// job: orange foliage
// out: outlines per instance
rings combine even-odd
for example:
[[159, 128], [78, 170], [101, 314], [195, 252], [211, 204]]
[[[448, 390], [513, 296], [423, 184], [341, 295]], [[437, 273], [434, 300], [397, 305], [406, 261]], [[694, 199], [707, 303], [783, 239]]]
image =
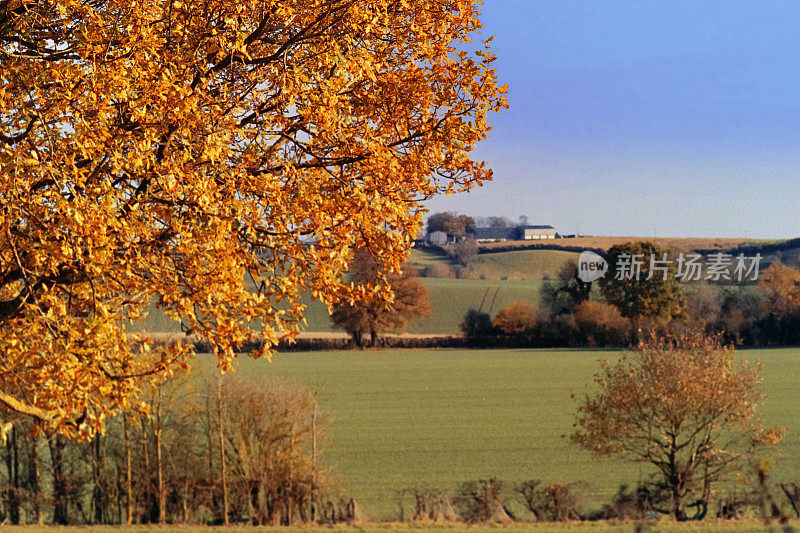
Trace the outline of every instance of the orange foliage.
[[375, 345], [378, 334], [387, 331], [400, 331], [413, 321], [422, 317], [430, 316], [432, 311], [427, 288], [416, 278], [417, 274], [410, 265], [404, 263], [402, 273], [381, 271], [376, 259], [365, 250], [359, 250], [355, 255], [349, 280], [356, 285], [370, 285], [376, 288], [391, 288], [392, 300], [386, 299], [384, 290], [369, 297], [355, 302], [335, 305], [330, 318], [336, 327], [346, 330], [353, 338], [356, 345], [360, 346], [363, 333], [369, 333], [371, 337], [371, 344]]
[[507, 335], [518, 335], [524, 333], [536, 324], [538, 320], [536, 309], [528, 304], [520, 302], [515, 302], [502, 309], [494, 321], [494, 325]]
[[697, 335], [679, 341], [676, 346], [670, 341], [652, 340], [634, 352], [625, 352], [618, 362], [601, 361], [602, 369], [594, 378], [600, 391], [593, 397], [587, 396], [579, 408], [573, 441], [601, 456], [619, 454], [633, 461], [653, 464], [658, 469], [672, 497], [672, 512], [677, 519], [686, 518], [683, 498], [692, 495], [708, 505], [712, 483], [720, 480], [745, 458], [744, 452], [756, 446], [775, 447], [783, 436], [784, 430], [762, 427], [757, 408], [762, 398], [760, 371], [733, 357], [732, 348], [721, 347], [715, 338], [710, 339]]
[[490, 178], [492, 174], [468, 154], [487, 133], [487, 115], [506, 106], [505, 88], [498, 87], [488, 43], [472, 55], [460, 49], [481, 26], [475, 0], [350, 0], [279, 2], [273, 0], [13, 1], [0, 4], [0, 403], [8, 409], [35, 417], [65, 433], [87, 435], [100, 427], [103, 417], [129, 404], [140, 382], [168, 373], [192, 355], [185, 345], [156, 350], [124, 331], [123, 322], [141, 318], [151, 302], [212, 345], [221, 365], [227, 367], [235, 347], [253, 337], [252, 323], [260, 323], [268, 345], [295, 334], [304, 311], [299, 296], [308, 292], [329, 304], [351, 300], [372, 289], [341, 283], [354, 247], [370, 247], [390, 271], [403, 262], [409, 238], [421, 228], [421, 200], [438, 193], [466, 190]]
[[767, 297], [766, 311], [781, 315], [800, 308], [800, 270], [792, 268], [779, 262], [775, 262], [762, 273], [758, 285], [764, 289]]
[[600, 344], [605, 345], [627, 345], [630, 341], [631, 324], [629, 319], [623, 316], [616, 306], [594, 300], [584, 300], [575, 311], [576, 324], [585, 337], [588, 345]]
[[594, 300], [584, 300], [578, 307], [575, 313], [575, 317], [578, 324], [583, 324], [590, 325], [601, 328], [605, 328], [613, 330], [623, 330], [629, 327], [630, 323], [628, 319], [622, 316], [619, 310], [616, 306]]

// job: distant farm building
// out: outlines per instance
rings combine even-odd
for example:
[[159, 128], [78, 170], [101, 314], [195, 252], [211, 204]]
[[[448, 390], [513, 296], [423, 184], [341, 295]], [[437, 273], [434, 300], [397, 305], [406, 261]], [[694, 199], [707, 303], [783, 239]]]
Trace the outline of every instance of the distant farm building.
[[527, 240], [553, 239], [559, 236], [556, 231], [552, 226], [546, 225], [523, 225], [525, 226], [505, 227], [483, 227], [475, 228], [466, 235], [456, 236], [447, 233], [443, 231], [435, 231], [426, 235], [425, 240], [427, 244], [435, 246], [442, 246], [451, 243], [456, 243], [465, 239], [473, 239], [479, 243]]
[[476, 228], [473, 235], [477, 242], [496, 242], [522, 240], [551, 239], [558, 237], [556, 231], [552, 226], [546, 225], [528, 225], [524, 226], [491, 228]]
[[445, 245], [448, 241], [448, 234], [443, 231], [435, 231], [428, 234], [426, 238], [429, 244], [436, 245]]
[[516, 240], [517, 228], [513, 227], [492, 227], [488, 228], [475, 228], [474, 233], [474, 237], [477, 242], [496, 242], [512, 240]]
[[552, 239], [557, 237], [556, 231], [552, 226], [546, 225], [528, 225], [524, 226], [518, 226], [516, 229], [518, 233], [517, 238], [520, 240], [547, 239]]

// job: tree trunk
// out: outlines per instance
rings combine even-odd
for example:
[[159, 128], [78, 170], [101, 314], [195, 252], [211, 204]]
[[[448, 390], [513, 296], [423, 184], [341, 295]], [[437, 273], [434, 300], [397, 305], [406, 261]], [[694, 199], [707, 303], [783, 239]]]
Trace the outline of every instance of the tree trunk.
[[189, 524], [189, 506], [188, 502], [189, 496], [189, 479], [187, 475], [184, 485], [182, 497], [182, 504], [183, 516], [182, 520], [183, 524]]
[[125, 489], [123, 485], [122, 468], [119, 463], [115, 461], [115, 470], [116, 492], [116, 524], [123, 524], [125, 520], [123, 517], [123, 498], [125, 494]]
[[67, 507], [66, 481], [64, 473], [63, 454], [65, 442], [60, 435], [55, 435], [49, 440], [49, 445], [52, 467], [53, 499], [53, 523], [59, 525], [67, 525], [69, 521]]
[[227, 471], [225, 457], [224, 428], [223, 409], [222, 386], [222, 377], [220, 373], [217, 385], [217, 404], [218, 426], [218, 432], [220, 452], [221, 475], [223, 498], [223, 523], [228, 526], [229, 523], [228, 495], [227, 480]]
[[154, 517], [151, 484], [152, 479], [151, 476], [149, 450], [146, 421], [143, 416], [141, 420], [143, 453], [145, 465], [145, 471], [143, 476], [144, 488], [145, 519], [148, 523], [153, 522]]
[[131, 456], [131, 451], [128, 416], [127, 413], [123, 413], [123, 435], [125, 454], [126, 485], [125, 487], [127, 508], [126, 509], [126, 524], [131, 525], [133, 522], [133, 500], [132, 479]]
[[100, 524], [103, 522], [104, 508], [104, 497], [102, 483], [102, 462], [100, 440], [100, 435], [97, 433], [92, 442], [92, 471], [94, 483], [92, 501], [94, 508], [94, 524]]
[[247, 481], [248, 517], [249, 515], [250, 525], [260, 525], [256, 514], [256, 510], [258, 506], [258, 486], [255, 480], [251, 479]]
[[14, 525], [20, 524], [20, 495], [19, 472], [19, 462], [17, 436], [17, 430], [16, 426], [12, 426], [10, 434], [7, 438], [6, 447], [6, 464], [8, 475], [8, 481], [6, 491], [6, 504], [8, 511], [8, 520]]
[[350, 332], [352, 338], [355, 346], [359, 348], [363, 347], [363, 345], [362, 336], [363, 336], [361, 331], [352, 331], [354, 332]]
[[38, 450], [39, 438], [33, 435], [30, 437], [29, 460], [28, 485], [30, 489], [34, 508], [34, 518], [37, 525], [43, 525], [41, 482], [41, 468]]
[[159, 419], [158, 423], [158, 427], [154, 429], [156, 449], [157, 472], [158, 492], [158, 523], [163, 525], [166, 521], [166, 502], [163, 475], [162, 444], [162, 430]]
[[210, 493], [210, 499], [213, 510], [215, 509], [217, 500], [216, 489], [216, 482], [214, 479], [214, 464], [213, 424], [213, 418], [210, 394], [205, 394], [205, 413], [207, 448], [208, 469], [207, 472], [208, 479], [207, 486]]
[[679, 521], [684, 521], [686, 518], [685, 509], [684, 511], [680, 485], [679, 481], [675, 480], [672, 484], [672, 492], [673, 514], [674, 518]]
[[311, 414], [312, 432], [312, 454], [311, 461], [312, 475], [310, 495], [310, 519], [313, 523], [317, 517], [317, 444], [316, 425], [318, 406], [315, 390], [314, 401], [314, 406]]

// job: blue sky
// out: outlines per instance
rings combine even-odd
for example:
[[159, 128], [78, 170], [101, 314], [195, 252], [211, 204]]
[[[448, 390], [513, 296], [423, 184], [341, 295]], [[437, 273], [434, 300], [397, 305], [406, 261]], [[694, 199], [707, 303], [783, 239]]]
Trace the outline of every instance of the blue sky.
[[500, 57], [496, 64], [501, 81], [510, 85], [510, 108], [491, 120], [494, 129], [475, 154], [494, 170], [496, 180], [471, 193], [434, 199], [427, 204], [431, 212], [450, 210], [481, 216], [501, 214], [513, 218], [526, 214], [531, 223], [547, 223], [566, 233], [637, 236], [705, 236], [763, 238], [800, 237], [800, 2], [589, 2], [514, 0], [486, 0], [483, 7], [484, 35], [496, 35], [492, 44]]

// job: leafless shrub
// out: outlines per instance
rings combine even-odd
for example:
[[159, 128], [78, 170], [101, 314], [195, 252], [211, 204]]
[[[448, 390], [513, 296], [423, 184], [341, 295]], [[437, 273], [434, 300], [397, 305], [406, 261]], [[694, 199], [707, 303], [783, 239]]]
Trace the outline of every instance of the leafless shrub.
[[800, 519], [800, 484], [795, 481], [790, 483], [781, 483], [780, 486], [788, 502], [796, 516]]
[[611, 502], [605, 505], [598, 511], [588, 516], [587, 519], [592, 520], [642, 520], [648, 518], [653, 509], [653, 499], [661, 497], [654, 493], [651, 487], [644, 485], [640, 485], [634, 488], [629, 488], [627, 484], [622, 484], [612, 498]]
[[557, 521], [562, 522], [581, 519], [583, 499], [580, 493], [578, 484], [553, 484], [543, 487], [540, 480], [530, 480], [521, 484], [517, 489], [531, 513], [540, 521]]
[[511, 522], [514, 518], [508, 507], [509, 494], [501, 480], [493, 479], [473, 481], [462, 484], [458, 492], [458, 502], [464, 520], [470, 522]]

